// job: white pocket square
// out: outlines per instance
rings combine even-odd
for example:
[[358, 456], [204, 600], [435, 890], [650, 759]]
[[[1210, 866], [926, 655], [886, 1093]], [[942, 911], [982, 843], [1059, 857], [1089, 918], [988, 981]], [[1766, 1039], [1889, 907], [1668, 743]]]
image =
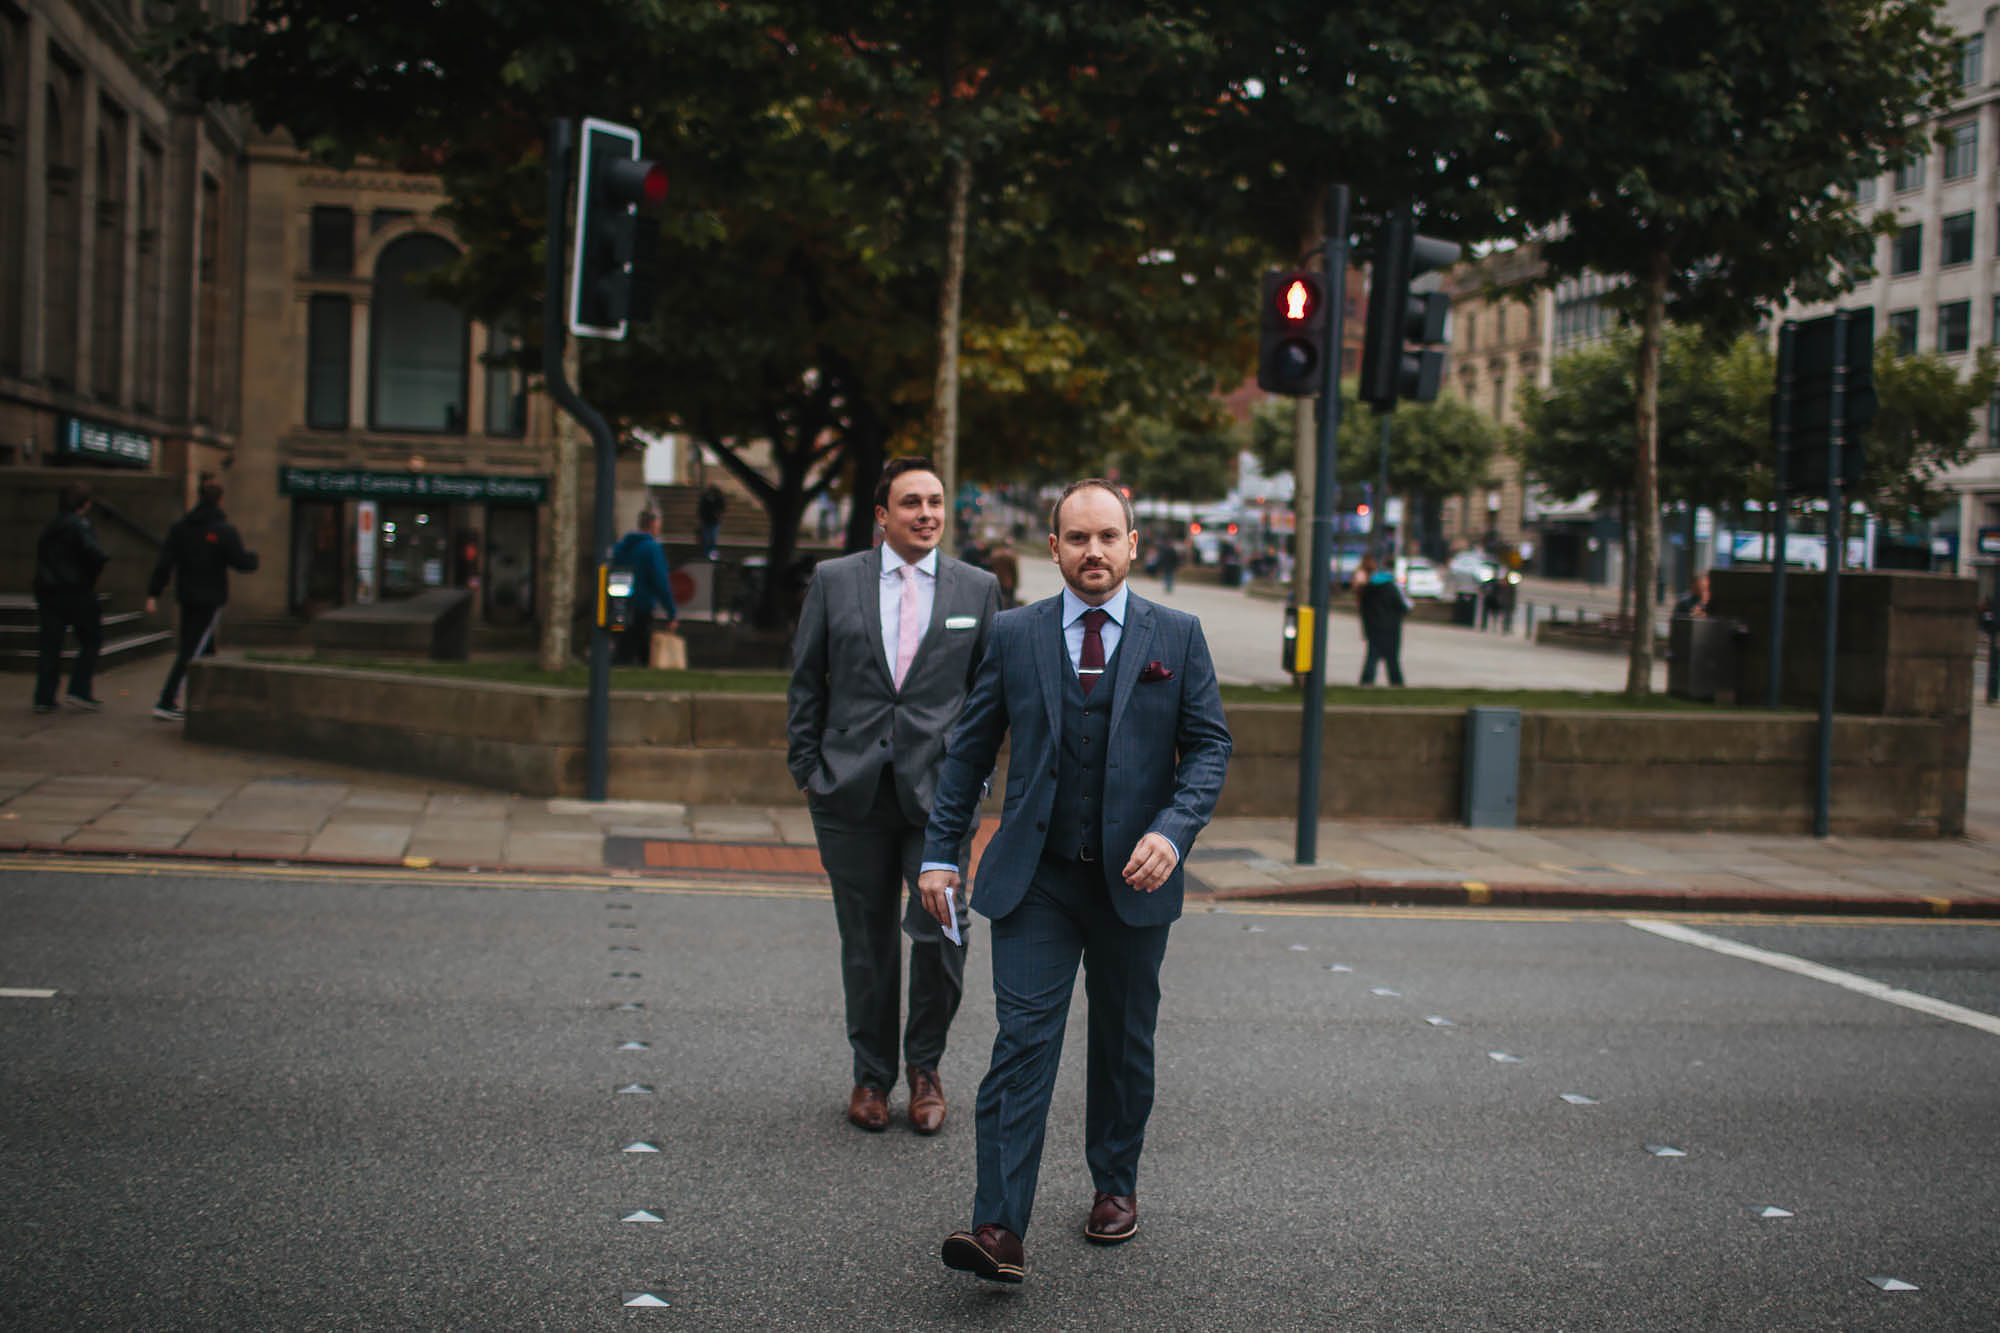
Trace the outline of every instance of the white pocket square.
[[977, 625], [979, 619], [975, 616], [953, 616], [946, 619], [944, 623], [947, 630], [954, 630], [972, 628]]

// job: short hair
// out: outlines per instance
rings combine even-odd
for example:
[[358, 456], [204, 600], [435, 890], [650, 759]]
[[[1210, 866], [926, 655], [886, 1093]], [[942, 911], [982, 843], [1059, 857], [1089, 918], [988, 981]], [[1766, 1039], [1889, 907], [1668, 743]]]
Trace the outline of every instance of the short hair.
[[198, 492], [200, 502], [209, 505], [218, 505], [223, 497], [224, 491], [221, 481], [211, 478], [203, 480], [200, 484]]
[[641, 508], [636, 517], [636, 525], [640, 530], [650, 532], [657, 526], [658, 514], [650, 508]]
[[883, 466], [875, 488], [874, 503], [876, 508], [887, 508], [892, 484], [896, 478], [906, 473], [919, 470], [937, 473], [929, 457], [919, 456], [902, 456], [889, 461]]
[[91, 501], [91, 493], [89, 487], [83, 482], [69, 482], [62, 487], [58, 496], [59, 509], [65, 513], [76, 513]]
[[1065, 488], [1051, 509], [1050, 518], [1050, 532], [1056, 535], [1060, 533], [1060, 512], [1065, 502], [1078, 491], [1089, 488], [1098, 488], [1110, 493], [1121, 504], [1127, 533], [1136, 530], [1136, 518], [1130, 498], [1121, 487], [1109, 479], [1092, 477], [1074, 481]]

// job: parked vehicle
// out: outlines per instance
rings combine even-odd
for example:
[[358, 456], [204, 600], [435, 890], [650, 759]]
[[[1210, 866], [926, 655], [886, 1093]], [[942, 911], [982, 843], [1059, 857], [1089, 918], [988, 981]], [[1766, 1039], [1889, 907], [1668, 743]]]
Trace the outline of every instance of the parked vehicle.
[[1397, 578], [1409, 598], [1445, 599], [1447, 592], [1443, 576], [1429, 560], [1421, 558], [1404, 558], [1397, 561]]
[[1453, 556], [1447, 565], [1446, 580], [1448, 590], [1453, 594], [1464, 593], [1479, 594], [1485, 584], [1501, 574], [1501, 566], [1496, 562], [1478, 551], [1465, 551]]

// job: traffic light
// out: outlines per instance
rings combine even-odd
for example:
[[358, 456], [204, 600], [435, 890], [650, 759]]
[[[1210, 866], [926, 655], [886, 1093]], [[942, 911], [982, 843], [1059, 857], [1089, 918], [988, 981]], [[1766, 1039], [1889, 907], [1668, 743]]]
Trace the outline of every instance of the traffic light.
[[639, 207], [657, 207], [666, 197], [668, 185], [665, 169], [639, 157], [640, 135], [633, 128], [587, 117], [583, 122], [570, 302], [569, 331], [578, 336], [622, 340], [633, 312], [634, 265], [638, 247]]
[[1413, 279], [1456, 262], [1462, 250], [1455, 243], [1417, 235], [1409, 208], [1404, 205], [1384, 219], [1377, 234], [1358, 396], [1381, 412], [1388, 412], [1399, 398], [1417, 402], [1434, 401], [1442, 381], [1444, 354], [1433, 346], [1446, 341], [1450, 297], [1438, 291], [1411, 294]]
[[1833, 422], [1832, 391], [1836, 352], [1844, 350], [1845, 373], [1842, 420], [1841, 481], [1850, 485], [1860, 481], [1865, 463], [1864, 435], [1875, 417], [1878, 403], [1873, 378], [1874, 308], [1862, 307], [1846, 311], [1845, 348], [1840, 347], [1834, 314], [1793, 326], [1789, 384], [1781, 377], [1779, 392], [1791, 395], [1786, 467], [1786, 490], [1791, 493], [1820, 494], [1828, 489], [1829, 437]]
[[1326, 281], [1321, 274], [1308, 271], [1283, 271], [1264, 274], [1260, 322], [1261, 340], [1257, 382], [1261, 389], [1282, 395], [1304, 397], [1319, 395], [1324, 387], [1329, 321]]

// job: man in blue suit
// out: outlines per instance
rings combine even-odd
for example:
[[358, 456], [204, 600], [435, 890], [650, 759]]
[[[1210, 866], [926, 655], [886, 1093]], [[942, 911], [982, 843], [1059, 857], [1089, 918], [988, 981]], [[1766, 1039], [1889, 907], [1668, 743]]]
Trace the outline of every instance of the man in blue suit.
[[945, 1265], [1004, 1283], [1024, 1280], [1023, 1242], [1035, 1193], [1046, 1122], [1077, 966], [1084, 965], [1089, 1006], [1086, 1159], [1097, 1191], [1083, 1232], [1091, 1242], [1116, 1245], [1136, 1234], [1136, 1170], [1152, 1101], [1160, 968], [1170, 926], [1182, 909], [1184, 859], [1214, 810], [1232, 749], [1213, 664], [1197, 619], [1132, 595], [1125, 584], [1138, 539], [1130, 503], [1112, 481], [1089, 479], [1071, 484], [1053, 510], [1050, 546], [1067, 586], [1060, 595], [996, 618], [988, 648], [942, 763], [927, 832], [920, 888], [926, 909], [943, 922], [961, 882], [958, 857], [1004, 735], [1012, 738], [1001, 825], [984, 854], [970, 906], [990, 919], [998, 1033], [976, 1104], [977, 1175], [972, 1230], [945, 1239]]

